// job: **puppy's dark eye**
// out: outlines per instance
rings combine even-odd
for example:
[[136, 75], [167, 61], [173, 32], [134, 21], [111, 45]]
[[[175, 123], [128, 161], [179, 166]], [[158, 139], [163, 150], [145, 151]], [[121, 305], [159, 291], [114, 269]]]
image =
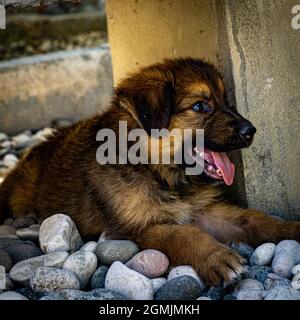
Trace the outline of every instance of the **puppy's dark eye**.
[[207, 113], [212, 111], [212, 108], [210, 106], [203, 102], [199, 102], [195, 103], [192, 107], [192, 110], [196, 112], [200, 112], [202, 111]]

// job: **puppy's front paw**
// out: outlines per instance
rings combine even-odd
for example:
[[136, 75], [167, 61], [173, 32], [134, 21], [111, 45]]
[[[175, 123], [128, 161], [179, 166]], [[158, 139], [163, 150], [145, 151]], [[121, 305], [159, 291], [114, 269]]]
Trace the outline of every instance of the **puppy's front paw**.
[[202, 267], [197, 270], [204, 281], [211, 285], [218, 285], [224, 283], [229, 283], [233, 281], [243, 272], [244, 268], [245, 259], [243, 258], [237, 253], [231, 249], [226, 246], [219, 246], [215, 251], [210, 254], [202, 266]]

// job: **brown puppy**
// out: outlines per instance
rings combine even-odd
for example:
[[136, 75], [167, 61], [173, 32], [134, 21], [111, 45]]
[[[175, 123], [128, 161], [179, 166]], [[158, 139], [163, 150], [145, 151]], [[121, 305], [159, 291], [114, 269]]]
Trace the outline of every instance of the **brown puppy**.
[[[176, 59], [145, 68], [125, 79], [115, 90], [110, 109], [103, 114], [58, 131], [45, 142], [33, 148], [7, 177], [0, 187], [0, 220], [12, 214], [16, 217], [34, 213], [41, 220], [55, 213], [66, 213], [73, 218], [81, 234], [86, 237], [98, 236], [104, 229], [115, 238], [128, 238], [137, 241], [141, 248], [154, 248], [165, 252], [173, 264], [191, 264], [204, 280], [212, 284], [230, 280], [241, 271], [243, 260], [239, 255], [224, 244], [230, 241], [242, 241], [255, 246], [267, 241], [277, 242], [283, 239], [300, 239], [300, 222], [283, 222], [251, 209], [243, 209], [220, 201], [216, 181], [232, 184], [235, 169], [225, 152], [250, 146], [255, 130], [251, 123], [226, 105], [223, 83], [219, 74], [212, 65], [193, 59]], [[186, 176], [184, 165], [130, 165], [99, 165], [96, 160], [96, 151], [100, 144], [96, 140], [97, 132], [103, 128], [111, 128], [117, 135], [120, 120], [127, 121], [128, 129], [143, 128], [150, 134], [151, 129], [173, 128], [186, 129], [205, 129], [205, 170], [201, 176]]]

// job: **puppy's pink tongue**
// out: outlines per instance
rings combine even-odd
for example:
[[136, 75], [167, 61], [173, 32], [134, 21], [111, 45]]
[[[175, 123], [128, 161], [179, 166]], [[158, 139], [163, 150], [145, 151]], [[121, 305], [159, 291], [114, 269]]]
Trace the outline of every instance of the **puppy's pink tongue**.
[[214, 160], [216, 166], [221, 172], [223, 178], [226, 185], [230, 185], [233, 183], [235, 172], [235, 168], [234, 164], [230, 161], [226, 153], [223, 153], [211, 152], [211, 154]]

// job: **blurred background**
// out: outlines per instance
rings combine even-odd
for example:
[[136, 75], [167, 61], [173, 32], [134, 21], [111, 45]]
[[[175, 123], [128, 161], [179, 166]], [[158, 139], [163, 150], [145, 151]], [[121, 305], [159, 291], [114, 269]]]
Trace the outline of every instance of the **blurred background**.
[[0, 61], [8, 59], [47, 53], [60, 50], [71, 50], [81, 48], [95, 48], [100, 46], [107, 41], [107, 32], [104, 0], [87, 0], [80, 2], [71, 2], [59, 1], [51, 5], [38, 6], [34, 7], [7, 7], [6, 12], [7, 16], [5, 36], [2, 34], [0, 46]]
[[0, 130], [13, 135], [23, 130], [49, 126], [53, 120], [63, 118], [63, 120], [76, 121], [100, 111], [108, 105], [112, 89], [111, 57], [107, 43], [107, 29], [105, 9], [105, 4], [103, 0], [88, 0], [84, 1], [22, 1], [12, 1], [6, 8], [6, 29], [0, 31]]

